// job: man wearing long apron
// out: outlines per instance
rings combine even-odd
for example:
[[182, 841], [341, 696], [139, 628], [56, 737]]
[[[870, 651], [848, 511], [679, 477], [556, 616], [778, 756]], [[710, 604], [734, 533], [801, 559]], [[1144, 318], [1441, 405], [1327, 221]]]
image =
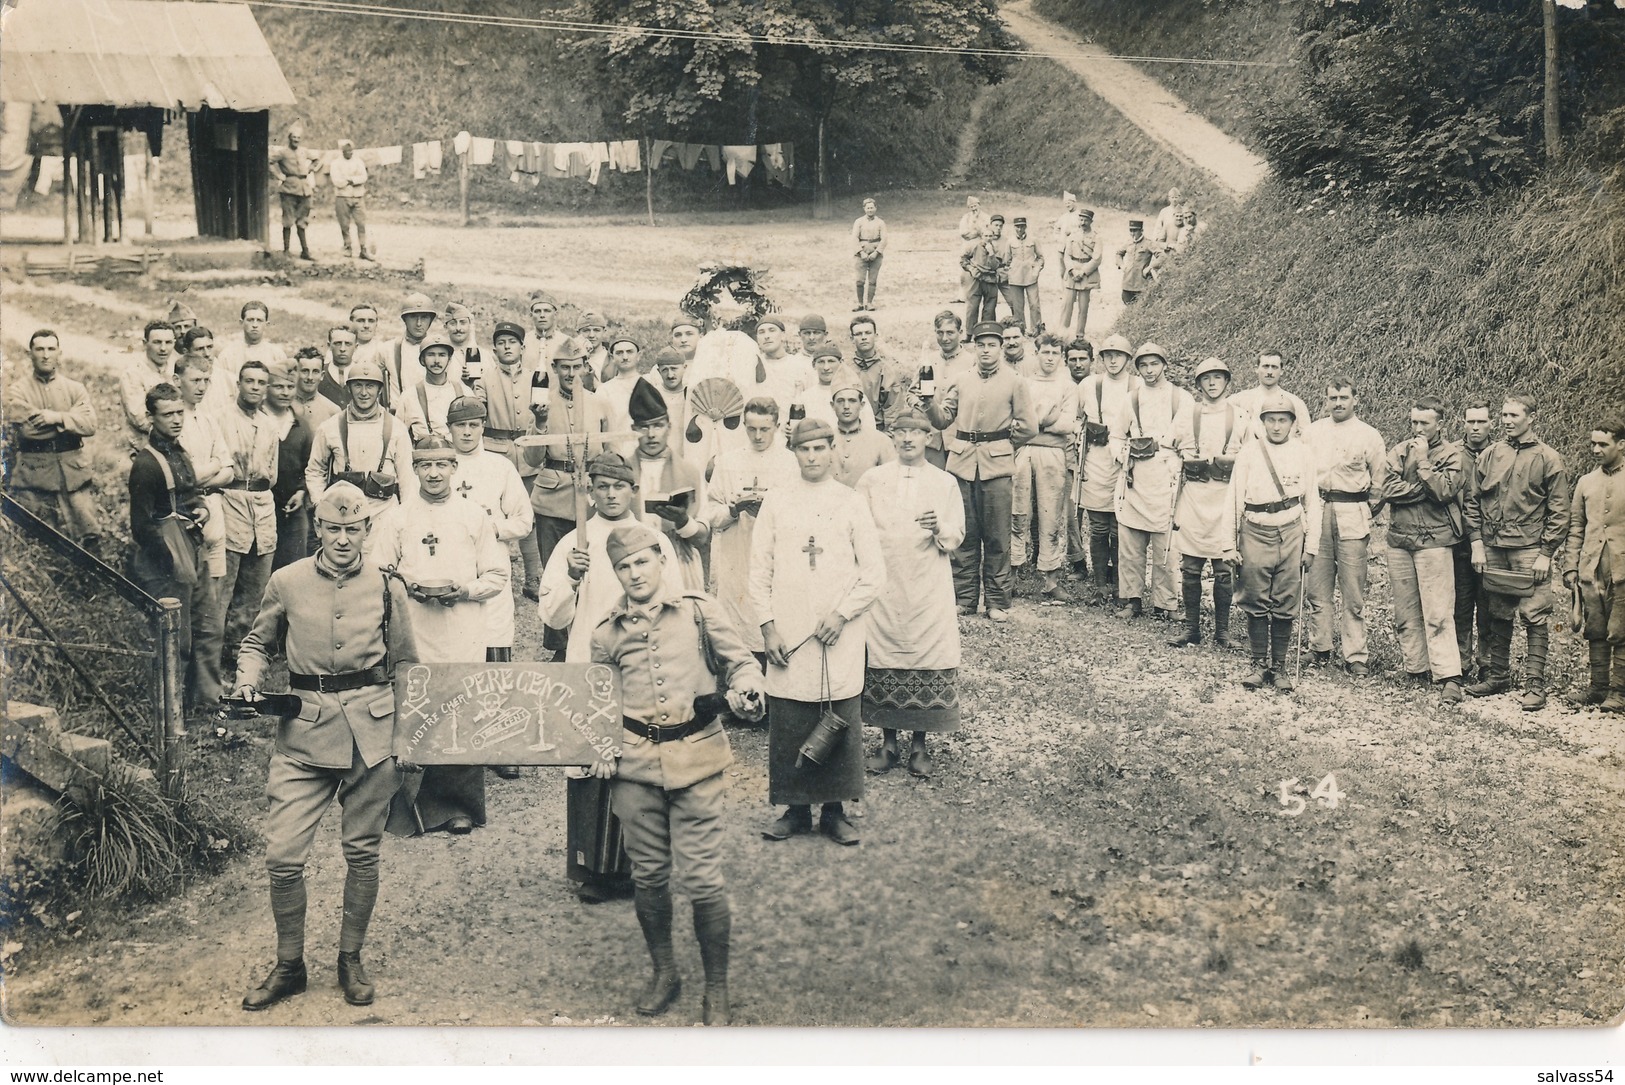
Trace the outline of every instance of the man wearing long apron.
[[1235, 458], [1251, 434], [1246, 421], [1229, 401], [1230, 369], [1220, 358], [1209, 358], [1199, 364], [1194, 375], [1200, 397], [1176, 427], [1175, 444], [1182, 461], [1174, 525], [1181, 566], [1181, 585], [1185, 616], [1185, 632], [1169, 644], [1176, 648], [1202, 642], [1200, 618], [1203, 568], [1211, 563], [1213, 578], [1215, 644], [1222, 648], [1231, 647], [1228, 635], [1233, 594], [1233, 567], [1237, 559], [1234, 534], [1225, 530], [1227, 504], [1231, 502], [1230, 484]]
[[1122, 335], [1112, 335], [1102, 345], [1098, 354], [1100, 372], [1084, 377], [1078, 385], [1082, 449], [1077, 463], [1075, 501], [1088, 520], [1089, 569], [1096, 594], [1087, 601], [1097, 605], [1122, 605], [1118, 593], [1118, 531], [1116, 511], [1116, 492], [1122, 468], [1115, 454], [1110, 437], [1110, 425], [1128, 405], [1130, 393], [1141, 384], [1129, 365], [1133, 348]]
[[1135, 365], [1142, 385], [1132, 390], [1111, 424], [1113, 451], [1122, 468], [1115, 497], [1119, 545], [1119, 593], [1125, 605], [1116, 613], [1119, 618], [1141, 617], [1148, 578], [1152, 606], [1157, 617], [1171, 618], [1178, 605], [1168, 553], [1176, 485], [1181, 460], [1174, 448], [1174, 436], [1181, 418], [1192, 409], [1191, 396], [1166, 380], [1167, 352], [1156, 343], [1147, 342], [1135, 354]]

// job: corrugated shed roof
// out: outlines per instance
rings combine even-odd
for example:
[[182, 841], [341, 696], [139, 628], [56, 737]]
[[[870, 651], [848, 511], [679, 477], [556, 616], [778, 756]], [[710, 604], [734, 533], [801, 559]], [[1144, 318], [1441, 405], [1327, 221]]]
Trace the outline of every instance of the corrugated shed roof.
[[89, 105], [228, 108], [250, 111], [295, 103], [295, 98], [249, 8], [243, 4], [175, 2], [171, 0], [21, 0], [0, 25], [0, 100]]

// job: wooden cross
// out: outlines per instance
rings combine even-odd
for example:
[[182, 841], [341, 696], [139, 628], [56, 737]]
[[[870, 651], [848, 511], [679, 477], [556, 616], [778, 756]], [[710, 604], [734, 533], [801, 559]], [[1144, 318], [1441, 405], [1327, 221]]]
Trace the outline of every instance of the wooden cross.
[[807, 553], [809, 558], [809, 569], [816, 570], [816, 559], [817, 555], [824, 552], [823, 548], [817, 547], [815, 536], [810, 536], [806, 546], [801, 548], [803, 552]]
[[440, 541], [435, 533], [431, 532], [422, 538], [422, 542], [428, 547], [430, 556], [435, 556], [437, 546]]

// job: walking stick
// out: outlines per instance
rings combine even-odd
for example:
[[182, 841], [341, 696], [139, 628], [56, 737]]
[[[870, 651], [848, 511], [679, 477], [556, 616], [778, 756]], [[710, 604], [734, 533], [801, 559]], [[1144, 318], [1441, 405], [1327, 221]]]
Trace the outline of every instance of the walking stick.
[[[1296, 632], [1294, 643], [1294, 683], [1301, 681], [1301, 659], [1304, 643], [1304, 632], [1303, 613], [1307, 586], [1306, 581], [1308, 577], [1304, 576], [1301, 580], [1298, 604], [1295, 618]], [[1300, 566], [1302, 569], [1302, 555], [1300, 555]]]

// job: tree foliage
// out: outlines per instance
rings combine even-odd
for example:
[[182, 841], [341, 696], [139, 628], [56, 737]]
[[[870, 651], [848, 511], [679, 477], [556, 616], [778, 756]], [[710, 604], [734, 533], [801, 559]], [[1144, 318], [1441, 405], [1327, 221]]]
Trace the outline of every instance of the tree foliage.
[[[1260, 108], [1259, 131], [1266, 154], [1280, 177], [1320, 187], [1332, 182], [1348, 190], [1373, 193], [1391, 204], [1424, 208], [1468, 202], [1527, 179], [1541, 163], [1543, 43], [1540, 0], [1345, 0], [1303, 3], [1299, 9], [1301, 85], [1294, 94], [1266, 101]], [[1608, 97], [1625, 66], [1625, 22], [1606, 4], [1562, 14], [1561, 53], [1565, 114], [1573, 118]]]
[[[583, 33], [574, 40], [577, 51], [592, 63], [629, 123], [646, 130], [698, 134], [748, 144], [763, 130], [804, 129], [845, 104], [864, 107], [920, 106], [938, 99], [944, 66], [960, 65], [982, 81], [997, 82], [1004, 72], [1004, 58], [963, 54], [879, 51], [861, 46], [887, 44], [965, 49], [1009, 49], [1017, 46], [999, 19], [995, 0], [576, 0], [566, 18], [624, 28], [615, 34]], [[664, 37], [648, 33], [649, 28], [682, 33], [685, 37]]]

